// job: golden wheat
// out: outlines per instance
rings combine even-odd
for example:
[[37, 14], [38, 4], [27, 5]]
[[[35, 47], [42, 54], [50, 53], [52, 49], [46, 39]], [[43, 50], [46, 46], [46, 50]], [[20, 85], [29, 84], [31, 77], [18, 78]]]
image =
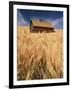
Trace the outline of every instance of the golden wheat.
[[42, 79], [47, 79], [58, 78], [62, 78], [63, 76], [63, 31], [61, 30], [56, 30], [55, 32], [49, 33], [44, 33], [46, 32], [40, 33], [41, 32], [35, 33], [30, 33], [30, 31], [29, 26], [18, 26], [18, 43], [17, 48], [18, 52], [17, 56], [18, 54], [17, 67], [17, 79], [20, 80], [27, 80]]

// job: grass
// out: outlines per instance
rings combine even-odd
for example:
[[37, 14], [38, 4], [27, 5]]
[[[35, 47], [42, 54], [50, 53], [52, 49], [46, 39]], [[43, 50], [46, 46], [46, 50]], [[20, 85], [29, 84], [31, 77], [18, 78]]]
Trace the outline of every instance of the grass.
[[18, 56], [17, 65], [17, 79], [20, 80], [32, 80], [37, 79], [35, 80], [40, 79], [46, 79], [61, 78], [63, 77], [63, 31], [61, 30], [55, 30], [55, 32], [49, 33], [44, 33], [46, 32], [40, 33], [41, 32], [35, 33], [30, 33], [30, 31], [29, 26], [18, 26], [18, 43], [17, 48], [18, 52], [17, 56], [18, 54], [17, 58]]

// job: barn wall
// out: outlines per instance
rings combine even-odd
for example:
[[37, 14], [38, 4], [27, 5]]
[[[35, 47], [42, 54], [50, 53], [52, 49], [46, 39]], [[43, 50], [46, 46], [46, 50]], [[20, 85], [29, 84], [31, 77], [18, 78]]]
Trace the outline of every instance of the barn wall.
[[33, 26], [32, 21], [30, 21], [30, 32], [32, 32]]
[[30, 31], [35, 32], [44, 32], [42, 31], [49, 32], [54, 32], [54, 28], [50, 28], [44, 27], [35, 27]]

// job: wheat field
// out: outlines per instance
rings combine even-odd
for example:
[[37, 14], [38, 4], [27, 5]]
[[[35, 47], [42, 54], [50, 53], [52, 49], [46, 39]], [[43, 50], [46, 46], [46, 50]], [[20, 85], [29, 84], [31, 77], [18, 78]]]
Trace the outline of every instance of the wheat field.
[[49, 33], [44, 33], [46, 32], [40, 33], [41, 32], [35, 33], [30, 33], [30, 29], [29, 26], [18, 26], [17, 29], [17, 39], [18, 37], [17, 42], [18, 42], [17, 47], [17, 58], [18, 56], [17, 61], [17, 80], [31, 80], [44, 79], [48, 79], [63, 78], [63, 30], [55, 30], [55, 32]]

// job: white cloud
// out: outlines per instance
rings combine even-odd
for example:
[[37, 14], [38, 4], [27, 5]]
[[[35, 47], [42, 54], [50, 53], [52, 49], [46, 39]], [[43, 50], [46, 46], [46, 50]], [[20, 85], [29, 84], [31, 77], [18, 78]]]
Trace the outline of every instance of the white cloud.
[[63, 28], [63, 18], [61, 17], [62, 18], [58, 18], [54, 20], [50, 18], [49, 19], [45, 19], [45, 21], [47, 21], [51, 22], [55, 29], [56, 28]]
[[57, 19], [53, 21], [52, 21], [54, 26], [62, 22], [63, 22], [63, 18], [62, 17]]
[[18, 10], [17, 13], [17, 24], [20, 25], [27, 25], [28, 24], [26, 20], [25, 20], [22, 15]]

